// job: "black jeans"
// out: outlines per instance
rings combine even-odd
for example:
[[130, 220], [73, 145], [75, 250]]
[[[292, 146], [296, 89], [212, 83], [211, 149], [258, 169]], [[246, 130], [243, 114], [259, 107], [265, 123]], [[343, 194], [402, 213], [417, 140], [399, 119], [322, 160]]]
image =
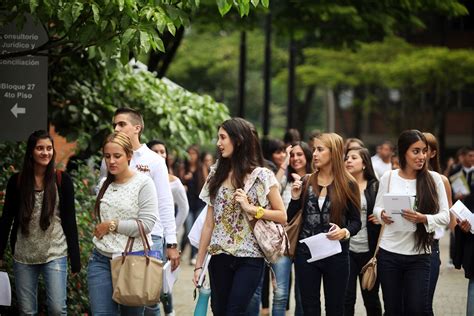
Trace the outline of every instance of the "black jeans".
[[390, 252], [380, 249], [378, 256], [378, 274], [382, 287], [383, 297], [386, 316], [399, 316], [404, 315], [411, 316], [428, 315], [426, 308], [428, 299], [430, 276], [430, 254], [416, 255], [404, 255]]
[[264, 270], [264, 258], [236, 257], [224, 254], [212, 256], [209, 266], [209, 272], [211, 288], [211, 307], [214, 316], [229, 316], [246, 315], [247, 308], [262, 278]]
[[295, 258], [295, 269], [300, 291], [302, 304], [304, 315], [318, 316], [321, 315], [320, 293], [321, 281], [323, 281], [326, 315], [331, 316], [339, 316], [344, 314], [344, 299], [349, 273], [349, 259], [348, 250], [343, 250], [343, 252], [308, 264], [307, 260], [311, 257], [308, 255], [301, 255], [297, 254]]
[[439, 247], [439, 240], [435, 239], [431, 248], [432, 252], [430, 256], [430, 276], [428, 300], [427, 307], [429, 315], [434, 315], [433, 310], [433, 302], [434, 294], [439, 276], [440, 266], [441, 265]]
[[[354, 310], [357, 294], [357, 279], [359, 276], [359, 285], [362, 281], [360, 273], [363, 266], [372, 258], [372, 252], [356, 253], [351, 251], [349, 252], [350, 264], [350, 271], [345, 300], [345, 309], [344, 316], [354, 315]], [[361, 290], [362, 295], [367, 315], [370, 316], [381, 316], [382, 312], [381, 303], [379, 297], [379, 292], [380, 282], [378, 278], [372, 290]]]

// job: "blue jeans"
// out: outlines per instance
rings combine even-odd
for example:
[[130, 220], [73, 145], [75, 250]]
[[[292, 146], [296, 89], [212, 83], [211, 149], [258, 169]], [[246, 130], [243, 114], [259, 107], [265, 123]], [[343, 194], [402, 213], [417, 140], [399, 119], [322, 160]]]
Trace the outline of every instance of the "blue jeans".
[[297, 254], [295, 258], [295, 265], [296, 277], [298, 281], [304, 315], [318, 316], [321, 315], [320, 293], [321, 281], [323, 281], [323, 285], [325, 298], [325, 305], [326, 315], [330, 316], [343, 315], [344, 311], [344, 300], [349, 274], [349, 257], [347, 249], [342, 251], [344, 252], [310, 263], [306, 261], [311, 258], [309, 254]]
[[467, 304], [467, 311], [466, 315], [474, 315], [474, 279], [469, 279], [468, 287]]
[[[161, 255], [159, 259], [163, 260], [163, 239], [161, 236], [153, 235], [152, 236], [153, 245], [151, 246], [151, 250], [157, 250]], [[160, 316], [160, 308], [159, 303], [154, 305], [149, 306], [145, 306], [144, 313], [145, 316]]]
[[67, 315], [67, 306], [66, 302], [67, 296], [67, 257], [62, 257], [43, 264], [25, 264], [14, 261], [14, 269], [15, 285], [20, 315], [35, 315], [38, 313], [37, 302], [37, 292], [39, 276], [42, 275], [45, 283], [47, 299], [48, 315]]
[[[358, 277], [361, 285], [362, 277], [360, 273], [364, 265], [371, 259], [373, 254], [370, 252], [356, 253], [349, 250], [350, 266], [350, 272], [348, 284], [346, 292], [345, 303], [345, 310], [344, 315], [347, 316], [354, 315], [355, 311], [355, 306], [357, 294], [357, 281]], [[382, 309], [379, 297], [379, 293], [380, 281], [377, 279], [373, 289], [369, 291], [361, 289], [363, 299], [367, 315], [370, 316], [382, 316]]]
[[380, 248], [378, 255], [378, 276], [382, 286], [383, 298], [386, 316], [396, 316], [407, 315], [411, 316], [427, 314], [426, 308], [428, 300], [429, 285], [430, 279], [430, 254], [414, 255], [405, 255], [389, 252]]
[[89, 259], [87, 277], [88, 281], [89, 299], [92, 315], [97, 316], [125, 315], [136, 316], [143, 315], [144, 311], [144, 307], [133, 307], [121, 305], [115, 302], [112, 298], [113, 291], [111, 273], [111, 268], [110, 264], [111, 258], [105, 256], [101, 254], [94, 248]]
[[[276, 277], [276, 288], [273, 292], [274, 296], [273, 295], [272, 315], [277, 316], [284, 316], [286, 312], [286, 308], [288, 297], [289, 285], [292, 262], [291, 258], [285, 256], [281, 258], [275, 263], [271, 265]], [[261, 294], [262, 290], [263, 282], [261, 282], [252, 299], [251, 307], [249, 307], [249, 315], [259, 315], [260, 299]]]
[[434, 240], [433, 244], [431, 248], [432, 252], [430, 256], [430, 280], [428, 300], [427, 307], [429, 315], [434, 315], [433, 308], [433, 302], [434, 294], [439, 276], [440, 266], [441, 265], [439, 247], [439, 240]]
[[209, 272], [211, 288], [211, 307], [214, 316], [229, 316], [246, 315], [247, 309], [252, 298], [263, 277], [264, 267], [264, 258], [237, 257], [222, 254], [212, 256], [209, 266]]

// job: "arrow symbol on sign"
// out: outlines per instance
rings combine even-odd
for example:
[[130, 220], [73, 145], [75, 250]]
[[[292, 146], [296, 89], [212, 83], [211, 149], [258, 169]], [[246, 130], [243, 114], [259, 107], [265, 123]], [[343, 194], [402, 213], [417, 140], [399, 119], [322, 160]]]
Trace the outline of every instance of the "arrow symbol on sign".
[[18, 118], [18, 114], [25, 114], [26, 112], [26, 108], [20, 107], [19, 108], [17, 102], [11, 109], [12, 114], [16, 117], [14, 118]]

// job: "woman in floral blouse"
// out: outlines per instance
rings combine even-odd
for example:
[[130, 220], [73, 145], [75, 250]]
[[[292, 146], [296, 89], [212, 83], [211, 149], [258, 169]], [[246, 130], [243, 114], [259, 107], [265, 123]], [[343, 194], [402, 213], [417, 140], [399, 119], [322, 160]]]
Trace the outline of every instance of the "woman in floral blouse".
[[[261, 280], [264, 269], [264, 257], [260, 249], [247, 219], [260, 218], [281, 223], [286, 223], [286, 214], [279, 190], [277, 181], [272, 171], [261, 167], [261, 150], [252, 125], [248, 122], [239, 118], [233, 118], [223, 122], [219, 129], [217, 146], [219, 160], [213, 167], [203, 188], [200, 197], [209, 205], [206, 219], [202, 232], [194, 276], [194, 281], [196, 285], [202, 267], [205, 255], [208, 251], [212, 256], [209, 266], [209, 270], [211, 289], [211, 307], [214, 315], [241, 315], [245, 312], [252, 297]], [[247, 193], [243, 190], [245, 183], [252, 183]]]

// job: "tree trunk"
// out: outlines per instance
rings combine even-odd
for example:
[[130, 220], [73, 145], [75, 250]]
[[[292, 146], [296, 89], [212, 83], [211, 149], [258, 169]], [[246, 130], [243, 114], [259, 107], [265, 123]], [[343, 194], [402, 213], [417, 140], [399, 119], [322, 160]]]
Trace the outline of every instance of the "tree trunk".
[[296, 77], [295, 73], [296, 61], [296, 44], [293, 37], [293, 32], [290, 36], [289, 48], [289, 52], [288, 75], [288, 92], [287, 107], [287, 130], [293, 127], [294, 120], [293, 119], [293, 114], [295, 103], [295, 87]]
[[247, 43], [246, 38], [246, 32], [242, 30], [240, 37], [240, 52], [239, 69], [238, 100], [238, 116], [244, 118], [245, 116], [245, 93], [246, 71], [246, 47]]
[[148, 65], [148, 71], [157, 71], [157, 77], [160, 78], [164, 77], [182, 41], [184, 34], [184, 27], [181, 27], [176, 30], [175, 36], [168, 32], [165, 33], [162, 39], [165, 47], [165, 52], [151, 52], [150, 55]]
[[270, 105], [271, 79], [271, 33], [272, 29], [271, 22], [272, 17], [270, 12], [266, 15], [265, 22], [265, 45], [264, 68], [264, 89], [263, 112], [263, 135], [264, 137], [269, 135], [270, 119], [269, 107]]

